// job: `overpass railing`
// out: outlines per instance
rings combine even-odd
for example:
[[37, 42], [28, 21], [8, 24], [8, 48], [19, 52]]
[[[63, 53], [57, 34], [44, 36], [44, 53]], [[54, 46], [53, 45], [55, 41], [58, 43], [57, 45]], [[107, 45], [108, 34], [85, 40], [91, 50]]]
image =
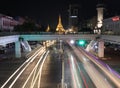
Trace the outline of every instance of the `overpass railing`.
[[[53, 35], [51, 34], [58, 35], [58, 33], [56, 32], [0, 32], [0, 36], [13, 35], [19, 35], [17, 34], [22, 35], [26, 34], [25, 35], [27, 34], [32, 35], [34, 34], [39, 35], [51, 35], [49, 34]], [[72, 34], [74, 35], [77, 34], [75, 35], [80, 34], [94, 34], [91, 32], [76, 32], [78, 33], [74, 33], [60, 34], [61, 35], [71, 35]]]
[[19, 33], [17, 32], [0, 32], [0, 36], [4, 36], [15, 35], [19, 35]]

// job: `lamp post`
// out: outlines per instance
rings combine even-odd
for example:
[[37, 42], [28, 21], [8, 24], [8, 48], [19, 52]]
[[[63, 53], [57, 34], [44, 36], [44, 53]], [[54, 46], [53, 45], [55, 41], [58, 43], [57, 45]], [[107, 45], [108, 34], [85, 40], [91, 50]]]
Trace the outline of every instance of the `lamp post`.
[[61, 86], [59, 87], [63, 88], [67, 88], [67, 87], [64, 81], [64, 58], [60, 56], [63, 56], [64, 51], [63, 53], [62, 42], [62, 40], [58, 40], [60, 41], [60, 53], [59, 58], [63, 59], [62, 60], [62, 75], [61, 82]]

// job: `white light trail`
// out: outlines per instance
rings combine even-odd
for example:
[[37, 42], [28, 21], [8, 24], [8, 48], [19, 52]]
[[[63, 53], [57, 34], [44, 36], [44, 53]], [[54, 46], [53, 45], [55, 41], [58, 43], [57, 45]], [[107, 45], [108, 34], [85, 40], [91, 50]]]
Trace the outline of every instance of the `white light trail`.
[[43, 65], [48, 55], [49, 51], [48, 51], [44, 59], [43, 58], [43, 63], [42, 63], [40, 72], [39, 76], [38, 87], [39, 88], [40, 88], [41, 75], [41, 70], [42, 72]]
[[[31, 60], [31, 63], [33, 61], [33, 57], [38, 53], [41, 51], [46, 49], [43, 47], [38, 50], [28, 59], [25, 62], [27, 62]], [[31, 59], [32, 59], [32, 60]]]
[[44, 52], [40, 58], [40, 59], [30, 74], [24, 84], [22, 88], [24, 88], [27, 83], [35, 70], [43, 57], [43, 55], [46, 53]]
[[[81, 62], [85, 64], [84, 65], [85, 69], [92, 80], [97, 88], [112, 88], [112, 86], [108, 81], [104, 80], [104, 78], [101, 73], [100, 74], [94, 66], [92, 66], [92, 64], [88, 61], [84, 60], [86, 58], [87, 59], [82, 52], [78, 51], [76, 47], [75, 47], [70, 44], [69, 43], [69, 42], [67, 43], [74, 49], [74, 51], [78, 57], [84, 57], [83, 61], [82, 59], [81, 61], [82, 58], [80, 58]], [[96, 75], [97, 75], [97, 77], [95, 76]], [[95, 73], [95, 75], [94, 74]]]
[[90, 56], [86, 54], [84, 53], [86, 52], [80, 51], [87, 57], [95, 64], [108, 76], [111, 80], [114, 84], [115, 83], [116, 86], [118, 86], [118, 88], [120, 88], [120, 79], [117, 77], [107, 69], [101, 64], [99, 63]]
[[[15, 75], [26, 63], [27, 62], [36, 54], [36, 52], [29, 58], [17, 69], [8, 79], [1, 87], [2, 88], [6, 87], [5, 86], [13, 77]], [[40, 51], [42, 49], [37, 50]]]
[[77, 72], [77, 68], [75, 64], [75, 59], [72, 55], [72, 54], [68, 52], [68, 54], [70, 62], [70, 68], [72, 76], [72, 78], [74, 82], [73, 83], [75, 84], [72, 84], [76, 87], [74, 88], [83, 88], [82, 82], [79, 78], [79, 74]]
[[[25, 70], [29, 65], [31, 62], [28, 62], [28, 63], [20, 72], [17, 76], [9, 87], [9, 88], [13, 88], [12, 87], [20, 76]], [[39, 53], [36, 55], [35, 54], [34, 60], [36, 56], [37, 57]]]
[[[29, 62], [21, 71], [17, 76], [9, 87], [9, 88], [13, 88], [12, 87], [20, 76], [25, 70], [29, 65], [31, 62]], [[35, 59], [39, 54], [39, 53], [35, 55], [34, 58]]]
[[[41, 73], [43, 65], [49, 52], [49, 50], [43, 59], [43, 61], [40, 67], [38, 74], [37, 74], [32, 86], [32, 87], [29, 88], [34, 88], [34, 86], [36, 82], [36, 81], [40, 75], [40, 79], [38, 80], [41, 80]], [[40, 84], [39, 85], [40, 87]]]

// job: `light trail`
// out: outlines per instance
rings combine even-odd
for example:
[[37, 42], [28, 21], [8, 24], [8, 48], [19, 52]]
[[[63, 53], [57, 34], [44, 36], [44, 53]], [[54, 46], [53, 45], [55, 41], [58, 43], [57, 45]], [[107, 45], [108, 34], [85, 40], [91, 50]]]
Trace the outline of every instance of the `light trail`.
[[76, 67], [74, 59], [76, 58], [72, 58], [74, 57], [68, 52], [69, 60], [70, 68], [72, 76], [73, 82], [75, 84], [73, 84], [75, 88], [83, 88], [82, 82], [79, 78], [79, 74], [77, 72], [77, 67]]
[[88, 88], [88, 86], [83, 74], [81, 70], [80, 73], [80, 74], [84, 82], [85, 87]]
[[74, 74], [71, 68], [72, 68], [72, 66], [69, 62], [70, 66], [70, 69], [72, 76], [74, 88], [77, 88], [77, 85], [75, 81]]
[[[87, 60], [83, 60], [82, 58], [84, 57], [84, 58], [88, 59], [87, 58], [83, 56], [84, 54], [79, 51], [76, 47], [71, 45], [71, 44], [68, 43], [73, 49], [77, 56], [79, 57], [83, 57], [81, 58], [80, 58], [81, 62], [84, 63], [84, 67], [90, 77], [94, 83], [97, 88], [112, 88], [112, 85], [104, 79], [104, 78], [97, 70], [93, 65], [92, 67], [92, 64]], [[96, 78], [94, 74], [94, 73], [98, 76]], [[93, 71], [94, 69], [94, 72]], [[103, 85], [104, 85], [104, 86], [103, 87]]]
[[41, 60], [46, 52], [44, 52], [40, 58], [40, 59], [32, 71], [23, 85], [22, 88], [24, 88], [27, 83], [35, 70], [39, 64]]
[[85, 51], [83, 52], [84, 51], [80, 51], [87, 57], [95, 64], [106, 74], [117, 87], [120, 88], [120, 78], [119, 78], [114, 74], [112, 73], [105, 67], [100, 63], [98, 61], [94, 60], [92, 56], [88, 55], [87, 55]]
[[86, 70], [91, 79], [94, 83], [97, 88], [113, 88], [113, 86], [107, 81], [105, 79], [102, 75], [103, 74], [100, 74], [97, 70], [92, 64], [88, 63], [87, 63], [83, 65], [85, 66], [84, 67]]
[[35, 52], [45, 47], [39, 46], [38, 47], [34, 49], [29, 53], [26, 55], [26, 58], [28, 58], [32, 56]]
[[[41, 65], [37, 74], [36, 72], [36, 77], [34, 74], [34, 76], [31, 83], [32, 85], [31, 84], [30, 88], [34, 88], [34, 86], [36, 82], [36, 80], [37, 80], [39, 75], [39, 71], [41, 71]], [[42, 57], [40, 61], [43, 59], [44, 60], [45, 56], [44, 58]], [[39, 63], [38, 63], [36, 67], [40, 66], [39, 65]], [[43, 62], [44, 61], [41, 62], [42, 64]]]
[[[77, 62], [77, 66], [81, 76], [83, 80], [84, 84], [86, 88], [89, 88], [85, 78], [83, 73], [78, 64]], [[87, 60], [85, 59], [84, 59], [85, 61]]]
[[[12, 87], [20, 76], [25, 70], [29, 65], [31, 62], [29, 62], [21, 71], [14, 80], [9, 87], [9, 88], [13, 88]], [[36, 54], [37, 55], [33, 58], [35, 59], [39, 54], [40, 53]]]
[[[33, 87], [31, 88], [34, 88], [34, 86], [36, 82], [36, 79], [37, 81], [39, 74], [40, 76], [40, 81], [41, 79], [41, 73], [43, 65], [49, 52], [49, 50], [43, 59], [43, 61], [41, 65], [38, 73], [33, 83]], [[40, 87], [40, 84], [39, 85]]]
[[79, 76], [77, 75], [77, 71], [74, 65], [73, 66], [73, 61], [72, 63], [72, 69], [74, 73], [75, 81], [76, 79], [77, 88], [82, 88], [82, 84], [80, 80], [79, 81]]
[[[27, 62], [31, 60], [31, 63], [34, 59], [33, 58], [36, 54], [38, 54], [41, 50], [45, 50], [45, 48], [43, 47], [38, 50], [28, 59], [25, 62]], [[32, 60], [31, 60], [32, 59]]]
[[94, 57], [92, 59], [96, 60], [96, 62], [100, 63], [102, 65], [112, 73], [120, 79], [120, 74], [118, 73], [114, 70], [109, 67], [109, 65], [108, 65], [105, 63], [104, 63], [101, 61], [95, 56], [89, 53], [84, 51], [84, 53], [88, 54], [89, 56]]
[[[30, 88], [34, 88], [32, 87], [33, 81], [34, 81], [35, 75], [37, 70], [37, 68], [40, 63], [41, 60], [41, 57], [36, 66], [35, 66], [35, 69], [32, 70], [31, 75], [33, 73], [33, 77], [32, 77], [32, 80], [30, 85], [32, 86]], [[44, 55], [44, 54], [43, 55]], [[43, 57], [42, 58], [43, 58]], [[34, 73], [33, 73], [34, 72]]]
[[[8, 79], [1, 87], [2, 88], [4, 88], [9, 81], [14, 77], [12, 76], [16, 76], [15, 75], [26, 63], [26, 61], [14, 72]], [[36, 53], [34, 55], [27, 59], [29, 60], [27, 62], [33, 57]], [[38, 51], [40, 51], [42, 49], [40, 48]]]
[[45, 57], [45, 59], [43, 59], [43, 62], [41, 66], [41, 69], [38, 82], [38, 88], [40, 88], [41, 75], [41, 70], [42, 72], [43, 65], [48, 55], [49, 51], [48, 51]]

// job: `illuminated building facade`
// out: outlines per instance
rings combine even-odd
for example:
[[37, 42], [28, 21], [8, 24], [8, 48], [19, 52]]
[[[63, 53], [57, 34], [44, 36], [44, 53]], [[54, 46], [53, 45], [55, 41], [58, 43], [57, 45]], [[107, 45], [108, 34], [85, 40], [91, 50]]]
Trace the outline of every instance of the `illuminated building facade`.
[[1, 14], [0, 15], [0, 30], [3, 31], [12, 31], [14, 28], [14, 26], [18, 25], [18, 21], [14, 20], [13, 17], [8, 16]]
[[96, 29], [98, 30], [93, 31], [99, 33], [100, 35], [101, 32], [101, 28], [103, 24], [103, 16], [104, 12], [103, 14], [104, 10], [104, 5], [102, 4], [98, 4], [97, 7], [97, 22]]
[[103, 32], [109, 34], [120, 34], [120, 16], [113, 16], [115, 17], [111, 17], [103, 20]]

